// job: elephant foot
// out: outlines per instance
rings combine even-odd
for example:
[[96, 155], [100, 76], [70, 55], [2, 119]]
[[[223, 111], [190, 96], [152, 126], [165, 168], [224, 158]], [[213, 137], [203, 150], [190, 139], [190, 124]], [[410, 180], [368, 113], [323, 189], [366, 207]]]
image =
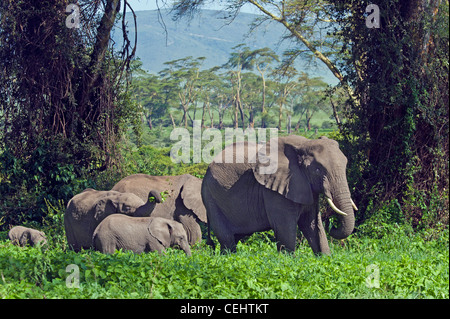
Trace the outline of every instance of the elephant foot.
[[208, 247], [209, 246], [214, 250], [215, 250], [216, 246], [212, 239], [210, 238], [208, 238], [206, 244], [207, 242]]

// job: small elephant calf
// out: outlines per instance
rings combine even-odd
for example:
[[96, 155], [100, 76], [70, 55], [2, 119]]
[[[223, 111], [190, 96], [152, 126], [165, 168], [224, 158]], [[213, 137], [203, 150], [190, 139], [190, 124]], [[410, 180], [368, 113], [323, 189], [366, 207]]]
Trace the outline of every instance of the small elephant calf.
[[92, 239], [93, 247], [100, 252], [112, 254], [118, 249], [130, 250], [136, 253], [155, 251], [162, 252], [168, 247], [177, 247], [182, 250], [189, 256], [191, 255], [190, 247], [188, 241], [186, 232], [182, 224], [176, 221], [158, 217], [132, 217], [121, 214], [114, 214], [105, 218], [97, 227], [94, 232]]
[[38, 231], [38, 230], [21, 226], [15, 226], [9, 231], [8, 235], [10, 240], [16, 245], [23, 247], [27, 245], [34, 246], [39, 243], [44, 246], [47, 242], [47, 240], [44, 232]]

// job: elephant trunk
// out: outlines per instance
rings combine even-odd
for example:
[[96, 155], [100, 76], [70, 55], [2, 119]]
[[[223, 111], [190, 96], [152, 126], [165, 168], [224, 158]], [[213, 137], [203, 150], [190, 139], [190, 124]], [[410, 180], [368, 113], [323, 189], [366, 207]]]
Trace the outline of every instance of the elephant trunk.
[[349, 236], [353, 232], [355, 223], [354, 211], [353, 209], [355, 206], [351, 199], [350, 192], [346, 190], [346, 192], [335, 195], [332, 200], [331, 203], [335, 205], [335, 207], [332, 206], [333, 209], [338, 212], [337, 214], [339, 222], [339, 227], [332, 227], [330, 231], [331, 236], [336, 239], [343, 239]]
[[186, 253], [187, 256], [191, 256], [191, 251], [190, 246], [187, 242], [183, 244], [179, 247]]
[[147, 202], [143, 205], [137, 208], [134, 214], [135, 217], [148, 217], [156, 207], [156, 204], [160, 203], [163, 201], [159, 192], [155, 191], [156, 190], [151, 190], [148, 196], [148, 198]]

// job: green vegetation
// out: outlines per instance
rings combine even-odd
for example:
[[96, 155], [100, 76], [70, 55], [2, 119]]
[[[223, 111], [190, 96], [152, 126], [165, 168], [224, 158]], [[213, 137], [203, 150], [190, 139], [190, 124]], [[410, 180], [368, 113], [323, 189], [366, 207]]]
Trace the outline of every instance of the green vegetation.
[[[448, 229], [432, 235], [416, 234], [406, 226], [387, 224], [377, 229], [380, 239], [358, 233], [351, 236], [342, 243], [337, 241], [330, 241], [332, 256], [315, 257], [305, 239], [299, 243], [295, 254], [278, 253], [270, 233], [255, 234], [239, 246], [236, 254], [221, 254], [204, 245], [198, 245], [193, 248], [191, 257], [186, 257], [182, 251], [169, 249], [163, 256], [156, 253], [138, 254], [119, 251], [112, 255], [106, 255], [90, 250], [79, 253], [65, 250], [65, 246], [51, 241], [49, 250], [45, 251], [41, 248], [20, 248], [3, 239], [0, 243], [0, 297], [5, 298], [449, 298], [449, 239]], [[79, 288], [66, 288], [66, 279], [73, 271], [66, 272], [66, 267], [72, 263], [79, 267]], [[379, 269], [379, 286], [370, 280]]]

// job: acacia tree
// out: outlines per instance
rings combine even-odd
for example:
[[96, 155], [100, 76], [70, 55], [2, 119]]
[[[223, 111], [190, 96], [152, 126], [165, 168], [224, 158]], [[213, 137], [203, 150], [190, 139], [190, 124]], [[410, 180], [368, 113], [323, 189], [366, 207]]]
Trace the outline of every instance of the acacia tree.
[[[263, 115], [265, 112], [266, 84], [265, 75], [270, 66], [274, 61], [278, 61], [278, 57], [272, 49], [265, 47], [266, 48], [252, 50], [244, 44], [240, 44], [232, 48], [234, 51], [232, 52], [228, 61], [223, 67], [229, 69], [230, 78], [234, 88], [235, 88], [234, 97], [234, 106], [235, 110], [234, 123], [234, 127], [238, 128], [238, 111], [239, 111], [243, 127], [245, 127], [245, 120], [244, 103], [242, 100], [242, 92], [243, 88], [242, 79], [242, 71], [252, 71], [256, 67], [262, 79], [262, 98], [261, 111]], [[250, 116], [249, 126], [254, 128], [254, 116]], [[264, 118], [262, 122], [262, 127], [265, 127]]]
[[266, 71], [270, 70], [272, 62], [279, 62], [279, 58], [277, 54], [271, 49], [266, 47], [267, 48], [258, 49], [253, 52], [255, 52], [254, 57], [252, 62], [256, 67], [260, 76], [262, 84], [261, 97], [262, 95], [261, 108], [261, 112], [262, 116], [261, 121], [261, 127], [264, 128], [266, 127], [265, 119], [266, 109], [265, 110], [266, 104], [266, 91], [267, 87], [266, 82]]
[[[338, 80], [351, 99], [354, 99], [353, 91], [342, 71], [339, 67], [341, 44], [335, 37], [329, 35], [337, 23], [333, 15], [332, 6], [329, 1], [321, 0], [317, 1], [301, 0], [232, 0], [224, 2], [214, 1], [224, 5], [224, 9], [230, 13], [229, 16], [232, 20], [244, 5], [250, 5], [259, 11], [262, 15], [255, 21], [254, 25], [258, 26], [267, 21], [272, 21], [279, 23], [285, 27], [289, 34], [284, 37], [297, 41], [299, 45], [296, 49], [290, 50], [287, 55], [291, 63], [298, 57], [305, 58], [311, 60], [318, 60], [325, 65]], [[175, 0], [173, 6], [175, 18], [180, 18], [184, 16], [193, 16], [204, 5], [209, 2], [215, 2], [210, 0], [199, 0], [195, 1], [185, 0]]]
[[155, 120], [160, 121], [165, 116], [170, 105], [170, 101], [175, 98], [174, 94], [176, 89], [170, 81], [163, 81], [156, 75], [145, 72], [140, 76], [133, 79], [132, 83], [134, 95], [140, 109], [150, 130], [152, 130], [154, 125]]
[[282, 121], [284, 108], [287, 102], [288, 97], [293, 91], [298, 84], [294, 80], [295, 76], [297, 76], [298, 72], [294, 67], [281, 65], [281, 66], [277, 68], [271, 73], [271, 77], [277, 80], [276, 84], [277, 88], [276, 91], [277, 99], [276, 99], [279, 107], [278, 118], [278, 129], [282, 129]]
[[234, 128], [238, 128], [239, 125], [238, 120], [238, 111], [239, 111], [241, 119], [242, 126], [245, 127], [244, 112], [241, 98], [242, 86], [242, 71], [248, 69], [252, 68], [251, 60], [252, 58], [250, 49], [242, 44], [240, 44], [232, 48], [233, 52], [232, 52], [228, 61], [223, 67], [229, 69], [230, 82], [231, 82], [234, 89], [233, 95], [234, 117]]
[[205, 58], [205, 57], [194, 58], [190, 56], [188, 57], [163, 63], [168, 66], [167, 68], [159, 72], [159, 73], [163, 80], [174, 81], [177, 83], [178, 87], [177, 94], [178, 92], [179, 105], [183, 113], [182, 124], [183, 122], [186, 129], [188, 125], [188, 117], [193, 125], [193, 120], [189, 112], [192, 108], [194, 112], [194, 119], [195, 121], [196, 105], [200, 91], [200, 67]]
[[304, 115], [305, 115], [306, 130], [311, 130], [311, 120], [315, 113], [321, 110], [326, 112], [329, 111], [326, 106], [328, 104], [326, 92], [327, 84], [319, 77], [310, 78], [307, 74], [302, 72], [297, 79], [297, 85], [293, 93], [296, 97], [293, 102], [293, 110], [295, 114], [300, 114], [300, 117], [295, 127], [296, 132], [299, 128]]
[[[119, 154], [118, 143], [127, 124], [136, 113], [126, 91], [128, 71], [135, 49], [127, 35], [127, 27], [124, 22], [128, 1], [111, 0], [77, 1], [80, 14], [79, 28], [69, 28], [66, 23], [68, 16], [66, 12], [67, 0], [34, 0], [18, 1], [6, 0], [0, 2], [0, 127], [1, 192], [4, 206], [1, 210], [11, 218], [17, 218], [18, 212], [25, 213], [32, 217], [41, 213], [37, 206], [42, 205], [45, 197], [66, 199], [73, 195], [74, 185], [86, 170], [97, 171], [119, 164]], [[118, 16], [122, 11], [123, 47], [118, 49], [110, 45], [110, 34]]]

